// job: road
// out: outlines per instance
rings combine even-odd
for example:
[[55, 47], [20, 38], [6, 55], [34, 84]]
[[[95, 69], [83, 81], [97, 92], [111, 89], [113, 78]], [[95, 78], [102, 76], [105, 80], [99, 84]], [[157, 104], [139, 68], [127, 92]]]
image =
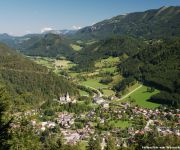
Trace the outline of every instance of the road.
[[[92, 89], [98, 92], [98, 97], [102, 97], [104, 95], [97, 89], [87, 85], [82, 85], [88, 88]], [[95, 95], [96, 95], [96, 94], [95, 93]]]
[[142, 85], [141, 85], [135, 89], [121, 98], [118, 100], [122, 100], [126, 98], [133, 93], [142, 87]]
[[153, 123], [153, 120], [149, 120], [146, 125], [144, 129], [149, 129], [149, 125]]

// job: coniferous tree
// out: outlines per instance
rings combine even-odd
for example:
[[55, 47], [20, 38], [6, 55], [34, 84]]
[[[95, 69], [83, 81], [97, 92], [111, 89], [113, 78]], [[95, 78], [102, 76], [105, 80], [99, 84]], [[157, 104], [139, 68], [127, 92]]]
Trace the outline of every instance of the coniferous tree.
[[8, 141], [11, 137], [10, 132], [9, 134], [10, 124], [12, 119], [8, 121], [4, 119], [6, 118], [4, 116], [5, 114], [6, 110], [7, 112], [7, 104], [8, 96], [5, 90], [6, 89], [1, 88], [0, 91], [0, 150], [8, 149], [10, 148], [10, 144], [8, 144]]
[[105, 149], [106, 150], [117, 150], [114, 138], [110, 135], [109, 137], [108, 135], [107, 141], [107, 145]]
[[88, 150], [101, 150], [101, 143], [100, 145], [101, 141], [100, 143], [100, 139], [101, 138], [92, 136], [89, 141], [89, 143]]

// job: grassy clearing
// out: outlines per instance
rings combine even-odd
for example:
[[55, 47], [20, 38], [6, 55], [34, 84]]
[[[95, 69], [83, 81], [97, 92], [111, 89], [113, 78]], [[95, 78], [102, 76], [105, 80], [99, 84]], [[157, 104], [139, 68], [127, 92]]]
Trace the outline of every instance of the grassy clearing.
[[66, 60], [55, 60], [55, 66], [58, 67], [62, 68], [63, 69], [68, 69], [76, 65], [70, 61]]
[[129, 97], [122, 101], [129, 101], [130, 99], [130, 98], [135, 100], [134, 104], [136, 104], [142, 107], [147, 108], [155, 108], [159, 106], [159, 104], [154, 103], [146, 101], [151, 97], [151, 96], [156, 94], [160, 92], [157, 90], [156, 90], [153, 92], [147, 92], [147, 86], [144, 86], [144, 85], [136, 91], [129, 95]]
[[115, 92], [113, 90], [105, 89], [103, 91], [104, 96], [108, 97], [109, 96], [115, 95]]
[[110, 57], [106, 59], [102, 59], [98, 61], [95, 63], [95, 67], [100, 68], [105, 67], [106, 68], [111, 67], [115, 65], [120, 61], [119, 58], [120, 57]]
[[80, 96], [89, 96], [89, 93], [85, 92], [87, 91], [79, 90]]
[[108, 87], [108, 85], [106, 85], [99, 83], [99, 80], [97, 79], [87, 79], [87, 81], [85, 81], [81, 82], [81, 85], [92, 87], [97, 89], [101, 88], [99, 89], [106, 88]]
[[55, 66], [65, 68], [69, 66], [67, 65], [71, 62], [70, 61], [64, 60], [55, 60]]
[[124, 95], [128, 94], [129, 93], [134, 90], [140, 86], [142, 85], [138, 83], [137, 83], [133, 85], [128, 88], [127, 87], [127, 91]]
[[72, 50], [79, 51], [83, 48], [76, 44], [70, 44], [70, 46], [74, 49]]
[[46, 67], [51, 69], [54, 68], [54, 64], [53, 66], [54, 60], [49, 58], [44, 58], [38, 57], [36, 58], [31, 58], [32, 60], [36, 62], [36, 63], [41, 65], [46, 66]]
[[116, 120], [116, 121], [113, 120], [109, 122], [109, 125], [115, 128], [125, 128], [130, 126], [131, 124], [127, 121]]
[[69, 72], [68, 74], [72, 77], [77, 77], [75, 76], [79, 75], [79, 73], [73, 72]]
[[112, 73], [116, 72], [117, 68], [118, 67], [110, 67], [108, 68], [102, 68], [103, 73], [104, 72], [108, 72]]
[[58, 69], [68, 69], [76, 65], [77, 64], [72, 63], [72, 62], [65, 59], [65, 58], [61, 60], [54, 59], [50, 58], [42, 57], [30, 57], [30, 59], [34, 61], [38, 64], [40, 64], [47, 67], [48, 68], [55, 70]]
[[118, 63], [119, 61], [119, 57], [110, 57], [106, 59], [103, 59], [104, 62], [114, 63]]

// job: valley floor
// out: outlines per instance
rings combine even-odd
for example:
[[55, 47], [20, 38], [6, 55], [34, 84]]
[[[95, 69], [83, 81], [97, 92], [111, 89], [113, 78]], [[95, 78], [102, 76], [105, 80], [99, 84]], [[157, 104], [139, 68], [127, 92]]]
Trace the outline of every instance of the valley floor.
[[[79, 87], [79, 98], [74, 100], [73, 97], [66, 96], [59, 99], [54, 99], [53, 101], [43, 102], [39, 108], [30, 110], [25, 112], [20, 112], [15, 114], [17, 123], [23, 118], [28, 118], [28, 126], [32, 127], [37, 132], [43, 132], [47, 130], [51, 132], [55, 135], [58, 134], [51, 129], [59, 128], [64, 137], [65, 142], [72, 145], [82, 141], [86, 146], [90, 136], [98, 131], [101, 137], [105, 137], [110, 133], [116, 137], [118, 136], [117, 140], [120, 145], [124, 144], [129, 145], [131, 140], [137, 135], [142, 134], [147, 134], [155, 129], [162, 135], [180, 135], [179, 128], [176, 124], [178, 120], [172, 121], [169, 119], [178, 117], [179, 110], [172, 110], [167, 113], [165, 108], [157, 108], [161, 105], [149, 102], [148, 101], [151, 95], [158, 93], [160, 91], [156, 90], [149, 92], [148, 87], [139, 83], [129, 86], [125, 93], [120, 97], [116, 97], [116, 91], [112, 89], [115, 84], [122, 80], [122, 76], [116, 71], [111, 72], [112, 74], [112, 81], [107, 84], [101, 83], [101, 80], [107, 76], [102, 73], [95, 74], [86, 72], [79, 73], [71, 71], [70, 68], [76, 64], [64, 59], [62, 61], [53, 59], [37, 57], [29, 58], [42, 65], [46, 66], [57, 74], [65, 77], [70, 80]], [[114, 63], [114, 58], [109, 60]], [[172, 131], [172, 125], [176, 126]], [[15, 122], [14, 127], [18, 126]], [[167, 118], [165, 122], [164, 118]]]

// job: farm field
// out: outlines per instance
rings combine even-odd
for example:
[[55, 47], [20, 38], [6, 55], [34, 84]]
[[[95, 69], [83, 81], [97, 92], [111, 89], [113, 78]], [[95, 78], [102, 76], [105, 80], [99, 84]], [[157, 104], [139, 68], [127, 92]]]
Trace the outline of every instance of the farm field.
[[100, 71], [113, 73], [116, 72], [117, 68], [118, 67], [109, 67], [107, 68], [102, 68]]
[[87, 91], [79, 90], [80, 96], [89, 96], [89, 93], [85, 92]]
[[106, 68], [111, 67], [117, 64], [118, 62], [119, 64], [120, 59], [119, 61], [119, 57], [110, 57], [106, 59], [102, 59], [98, 61], [95, 63], [95, 67], [100, 68], [105, 67]]
[[79, 73], [73, 72], [68, 72], [68, 74], [72, 77], [77, 77], [75, 76], [79, 75]]
[[[58, 75], [61, 70], [67, 70], [68, 73], [71, 77], [76, 78], [76, 76], [80, 75], [89, 76], [86, 81], [80, 81], [80, 84], [84, 86], [91, 87], [97, 89], [102, 89], [103, 95], [107, 97], [114, 95], [115, 95], [115, 91], [111, 90], [107, 88], [112, 87], [116, 84], [121, 80], [123, 79], [123, 77], [115, 74], [112, 78], [113, 78], [113, 81], [109, 84], [107, 85], [99, 83], [99, 82], [101, 78], [96, 76], [96, 72], [94, 73], [82, 73], [72, 72], [68, 70], [75, 65], [70, 61], [64, 59], [60, 60], [53, 59], [44, 57], [34, 57], [30, 59], [32, 59], [37, 63], [47, 67], [55, 71]], [[156, 90], [153, 92], [147, 92], [147, 86], [145, 86], [143, 85], [142, 87], [138, 89], [127, 97], [122, 100], [116, 101], [119, 102], [123, 102], [127, 101], [134, 100], [133, 104], [146, 108], [155, 108], [159, 106], [159, 104], [154, 103], [146, 101], [153, 95], [154, 95], [160, 91]], [[102, 59], [99, 63], [98, 61], [99, 68], [100, 66], [103, 67], [98, 69], [98, 70], [110, 72], [114, 73], [116, 71], [116, 67], [112, 65], [114, 65], [120, 59], [117, 57], [110, 57], [106, 59]], [[135, 89], [139, 86], [140, 86], [140, 84], [136, 84], [134, 85], [128, 89], [128, 93], [127, 92], [124, 96]], [[87, 92], [80, 90], [79, 91], [81, 96], [88, 96], [89, 94]], [[107, 67], [103, 64], [106, 62], [107, 62], [111, 64], [109, 68], [105, 68]]]
[[56, 67], [59, 67], [63, 69], [68, 69], [76, 65], [70, 61], [66, 60], [56, 60], [55, 58], [54, 63]]
[[78, 45], [74, 44], [70, 44], [70, 46], [74, 49], [72, 50], [79, 51], [83, 48]]
[[99, 80], [97, 79], [87, 79], [87, 81], [83, 81], [79, 84], [86, 86], [92, 87], [96, 89], [98, 89], [101, 88], [99, 89], [106, 88], [108, 87], [108, 85], [106, 85], [99, 83]]
[[116, 94], [115, 93], [113, 90], [111, 90], [107, 89], [103, 89], [103, 92], [104, 96], [108, 97]]
[[31, 57], [30, 59], [34, 60], [36, 63], [41, 65], [45, 66], [50, 69], [54, 68], [53, 61], [54, 63], [54, 60], [50, 58], [42, 57]]
[[30, 59], [34, 61], [38, 64], [48, 67], [50, 69], [56, 70], [57, 69], [68, 69], [76, 65], [77, 64], [75, 64], [70, 61], [65, 59], [61, 59], [61, 60], [49, 58], [43, 57], [30, 57]]
[[159, 104], [146, 101], [151, 97], [151, 96], [156, 94], [160, 92], [157, 90], [156, 90], [153, 92], [147, 92], [147, 86], [144, 86], [143, 84], [143, 86], [131, 94], [130, 93], [129, 97], [126, 98], [122, 101], [129, 101], [131, 99], [135, 100], [134, 104], [136, 105], [136, 104], [142, 107], [147, 108], [155, 108], [159, 106]]

